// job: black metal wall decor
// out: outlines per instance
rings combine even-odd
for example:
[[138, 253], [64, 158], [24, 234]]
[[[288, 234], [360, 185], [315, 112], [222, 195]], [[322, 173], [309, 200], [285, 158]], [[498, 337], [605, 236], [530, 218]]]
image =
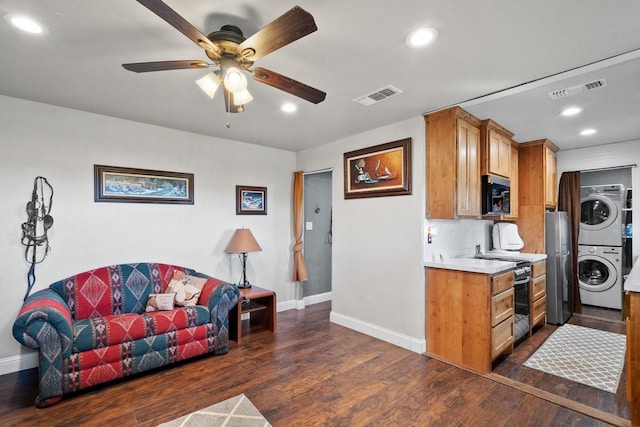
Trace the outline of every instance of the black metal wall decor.
[[[29, 271], [27, 275], [28, 287], [25, 299], [27, 298], [36, 280], [35, 273], [35, 265], [43, 262], [50, 249], [47, 233], [53, 224], [53, 218], [50, 214], [52, 206], [53, 196], [53, 188], [49, 183], [46, 178], [39, 176], [35, 178], [33, 188], [31, 199], [26, 206], [26, 211], [28, 215], [27, 221], [22, 224], [22, 243], [25, 247], [25, 258], [27, 262], [31, 264]], [[48, 193], [48, 197], [45, 196], [45, 186]]]

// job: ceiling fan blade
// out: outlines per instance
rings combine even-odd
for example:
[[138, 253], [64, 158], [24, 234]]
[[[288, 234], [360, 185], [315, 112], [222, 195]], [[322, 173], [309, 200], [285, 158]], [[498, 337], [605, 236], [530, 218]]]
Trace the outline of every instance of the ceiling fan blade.
[[247, 49], [253, 50], [255, 54], [246, 56], [253, 61], [254, 61], [284, 46], [317, 30], [316, 24], [312, 15], [297, 5], [287, 12], [268, 24], [243, 42], [238, 46], [238, 50], [243, 57], [243, 52]]
[[196, 28], [163, 2], [160, 0], [136, 0], [171, 25], [201, 47], [218, 58], [220, 55], [219, 49], [203, 34]]
[[211, 65], [203, 61], [197, 60], [179, 60], [175, 61], [170, 61], [148, 62], [137, 63], [121, 64], [127, 70], [139, 73], [144, 72], [160, 71], [181, 69], [204, 68], [211, 66]]
[[251, 70], [255, 80], [284, 91], [313, 103], [317, 104], [325, 100], [326, 93], [302, 83], [267, 69], [259, 67], [257, 67]]

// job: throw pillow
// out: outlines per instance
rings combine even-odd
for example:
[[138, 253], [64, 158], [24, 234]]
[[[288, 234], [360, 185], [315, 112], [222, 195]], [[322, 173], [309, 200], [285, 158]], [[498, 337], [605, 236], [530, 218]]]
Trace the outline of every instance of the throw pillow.
[[148, 299], [146, 308], [146, 312], [151, 312], [159, 310], [171, 310], [174, 308], [174, 304], [175, 294], [171, 293], [166, 293], [162, 294], [150, 294]]
[[185, 274], [179, 275], [178, 280], [174, 273], [174, 279], [172, 279], [167, 288], [166, 293], [175, 293], [175, 304], [179, 306], [192, 306], [197, 304], [201, 291], [208, 279], [200, 278]]

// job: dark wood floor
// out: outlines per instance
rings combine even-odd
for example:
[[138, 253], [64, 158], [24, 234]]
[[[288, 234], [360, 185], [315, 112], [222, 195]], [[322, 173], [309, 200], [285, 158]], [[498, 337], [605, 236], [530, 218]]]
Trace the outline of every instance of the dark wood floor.
[[[276, 333], [255, 329], [244, 335], [241, 347], [231, 342], [230, 352], [223, 356], [208, 356], [173, 367], [68, 396], [51, 408], [35, 409], [33, 401], [37, 393], [37, 379], [35, 369], [0, 376], [0, 426], [70, 426], [91, 425], [150, 426], [167, 421], [242, 393], [246, 395], [274, 426], [496, 426], [601, 426], [609, 424], [494, 380], [400, 348], [329, 322], [330, 303], [320, 303], [300, 311], [294, 310], [278, 313], [278, 328]], [[620, 400], [594, 396], [583, 400], [595, 408], [616, 412], [622, 416], [628, 412]], [[512, 358], [499, 367], [510, 377], [519, 364], [525, 347], [519, 346]], [[545, 377], [534, 379], [537, 387], [555, 389], [557, 383]], [[569, 396], [590, 394], [577, 387], [569, 390]], [[547, 333], [546, 326], [532, 337], [540, 342]]]
[[[504, 359], [494, 370], [495, 374], [501, 375], [535, 387], [539, 389], [603, 411], [625, 419], [629, 419], [629, 405], [626, 399], [626, 373], [623, 369], [617, 393], [613, 394], [522, 366], [523, 364], [559, 326], [545, 325], [533, 334], [534, 335], [516, 347], [513, 354]], [[568, 323], [616, 333], [625, 334], [625, 323], [619, 320], [621, 315], [619, 310], [604, 309], [596, 307], [584, 306], [582, 314], [573, 316], [569, 319]]]

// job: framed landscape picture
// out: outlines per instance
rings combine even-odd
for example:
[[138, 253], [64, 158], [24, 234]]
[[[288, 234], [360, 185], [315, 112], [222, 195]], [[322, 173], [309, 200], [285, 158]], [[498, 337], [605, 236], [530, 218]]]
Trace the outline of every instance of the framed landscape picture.
[[384, 196], [405, 195], [411, 194], [411, 138], [404, 139], [349, 152], [344, 154], [344, 199]]
[[94, 201], [101, 202], [148, 203], [181, 204], [194, 204], [194, 174], [121, 167], [98, 165], [94, 165]]
[[246, 186], [236, 185], [236, 215], [267, 215], [267, 187]]

